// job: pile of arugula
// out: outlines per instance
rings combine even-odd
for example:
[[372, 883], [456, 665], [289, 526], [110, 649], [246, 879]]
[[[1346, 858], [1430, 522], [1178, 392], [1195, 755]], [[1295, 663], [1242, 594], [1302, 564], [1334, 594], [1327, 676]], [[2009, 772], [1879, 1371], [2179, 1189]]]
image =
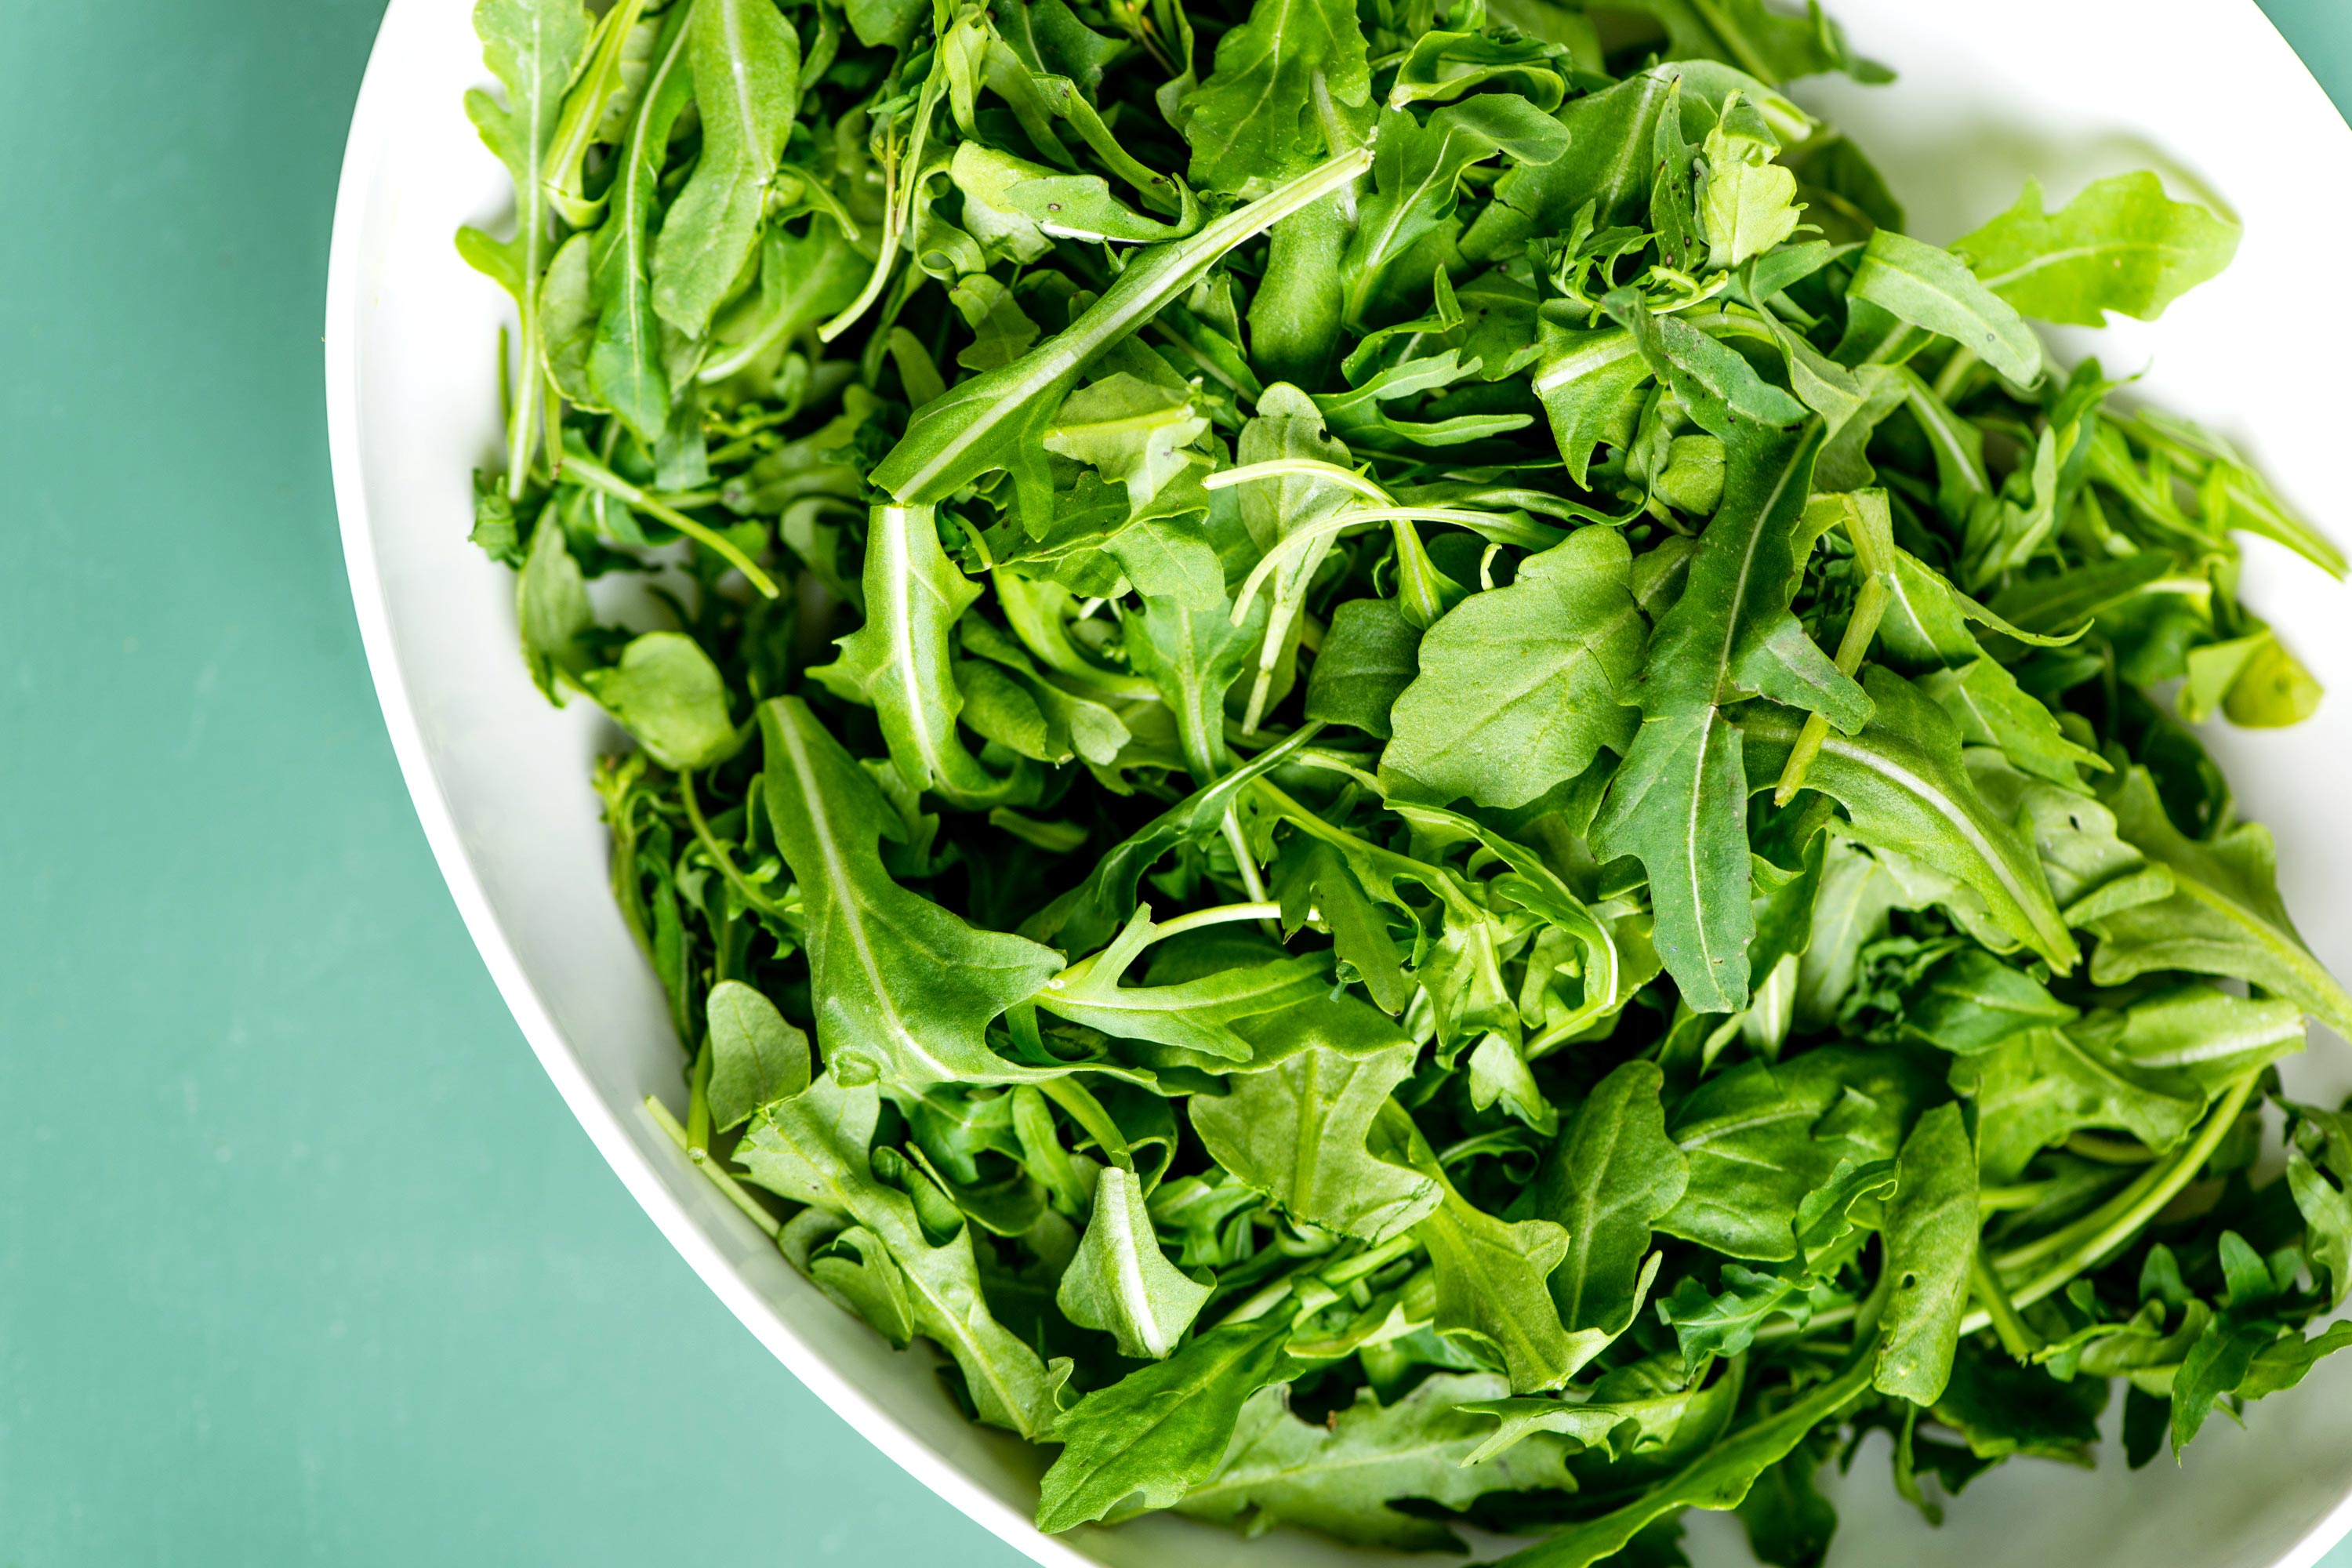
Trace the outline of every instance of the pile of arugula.
[[[503, 93], [467, 105], [519, 191], [514, 238], [459, 237], [520, 309], [504, 475], [481, 480], [474, 538], [518, 572], [521, 646], [538, 685], [598, 703], [637, 743], [600, 770], [618, 902], [658, 973], [692, 1066], [679, 1144], [820, 1288], [898, 1344], [925, 1338], [971, 1416], [1055, 1447], [1037, 1515], [1048, 1531], [1156, 1508], [1398, 1548], [1453, 1545], [1454, 1524], [1549, 1534], [1516, 1563], [1675, 1563], [1682, 1509], [1738, 1509], [1763, 1561], [1817, 1563], [1836, 1521], [1815, 1475], [1884, 1428], [1900, 1489], [1927, 1511], [2015, 1454], [2084, 1462], [2118, 1381], [2131, 1462], [2297, 1380], [2352, 1330], [2305, 1333], [2352, 1279], [2352, 1118], [2281, 1100], [2273, 1063], [2352, 1011], [2280, 905], [2270, 836], [2246, 822], [2185, 721], [2295, 722], [2318, 688], [2236, 594], [2239, 530], [2346, 567], [2225, 444], [2174, 418], [2115, 407], [2099, 365], [2053, 371], [2028, 322], [2150, 317], [2229, 260], [2237, 227], [2141, 174], [2098, 182], [2053, 213], [2038, 190], [1947, 250], [1916, 240], [1864, 155], [1784, 96], [1785, 79], [1832, 69], [1883, 80], [1830, 23], [1737, 0], [480, 0], [477, 23]], [[2288, 1118], [2284, 1178], [2252, 1179], [2264, 1105]]]

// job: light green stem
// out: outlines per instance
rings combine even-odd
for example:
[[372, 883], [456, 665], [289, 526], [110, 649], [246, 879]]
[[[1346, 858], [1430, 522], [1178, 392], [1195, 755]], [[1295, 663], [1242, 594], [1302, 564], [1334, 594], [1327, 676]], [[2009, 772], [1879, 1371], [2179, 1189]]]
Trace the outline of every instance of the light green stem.
[[2024, 1321], [1989, 1264], [1980, 1244], [1970, 1258], [1969, 1279], [1972, 1291], [1976, 1295], [2004, 1348], [2019, 1362], [2027, 1362], [2044, 1342]]
[[[2260, 1076], [2254, 1071], [2233, 1081], [2195, 1140], [2177, 1154], [2152, 1167], [2122, 1193], [2075, 1225], [1993, 1261], [2003, 1273], [2057, 1250], [2059, 1260], [2010, 1292], [2016, 1307], [2029, 1306], [2059, 1290], [2086, 1268], [2092, 1268], [2149, 1222], [2195, 1177], [2236, 1121]], [[1977, 1310], [1962, 1320], [1962, 1333], [1979, 1331], [1991, 1323], [1990, 1313]]]
[[772, 1240], [781, 1238], [782, 1224], [756, 1200], [713, 1157], [690, 1146], [688, 1131], [656, 1097], [647, 1096], [644, 1103], [650, 1117], [741, 1212]]
[[682, 770], [679, 774], [682, 795], [690, 825], [699, 844], [719, 868], [726, 880], [750, 906], [781, 921], [792, 919], [784, 910], [751, 885], [710, 831], [698, 804], [692, 770]]
[[565, 454], [565, 474], [623, 502], [634, 510], [646, 512], [709, 549], [741, 573], [764, 597], [779, 598], [780, 589], [766, 573], [724, 536], [615, 473], [598, 461], [579, 452]]
[[1095, 1141], [1107, 1158], [1122, 1170], [1133, 1172], [1132, 1155], [1120, 1130], [1093, 1094], [1073, 1078], [1063, 1076], [1039, 1079], [1038, 1086], [1044, 1094], [1067, 1111]]

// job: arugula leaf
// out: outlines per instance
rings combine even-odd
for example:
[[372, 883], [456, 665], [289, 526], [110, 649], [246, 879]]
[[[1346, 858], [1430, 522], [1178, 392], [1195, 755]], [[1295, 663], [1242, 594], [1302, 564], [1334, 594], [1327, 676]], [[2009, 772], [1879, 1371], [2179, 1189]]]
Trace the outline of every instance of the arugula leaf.
[[1055, 1422], [1052, 1434], [1064, 1448], [1043, 1479], [1036, 1521], [1041, 1531], [1058, 1531], [1097, 1518], [1134, 1497], [1146, 1508], [1166, 1508], [1215, 1473], [1227, 1450], [1244, 1405], [1259, 1389], [1295, 1378], [1304, 1366], [1284, 1352], [1292, 1325], [1277, 1313], [1200, 1333], [1175, 1353], [1085, 1396]]
[[1185, 1514], [1231, 1524], [1247, 1515], [1254, 1521], [1298, 1525], [1353, 1544], [1400, 1550], [1461, 1550], [1459, 1539], [1440, 1521], [1386, 1506], [1399, 1497], [1423, 1499], [1457, 1510], [1491, 1493], [1561, 1487], [1567, 1482], [1559, 1445], [1531, 1442], [1496, 1458], [1475, 1459], [1485, 1424], [1462, 1407], [1501, 1392], [1502, 1381], [1491, 1374], [1438, 1373], [1397, 1401], [1383, 1406], [1368, 1388], [1325, 1423], [1309, 1424], [1288, 1413], [1279, 1390], [1262, 1391], [1245, 1408], [1230, 1453], [1213, 1477], [1190, 1491], [1177, 1508]]
[[1502, 152], [1521, 166], [1540, 166], [1562, 155], [1570, 137], [1555, 119], [1515, 95], [1483, 94], [1435, 110], [1424, 125], [1405, 110], [1391, 109], [1382, 113], [1372, 171], [1375, 191], [1362, 201], [1341, 268], [1350, 280], [1346, 292], [1345, 318], [1360, 323], [1382, 274], [1452, 216], [1465, 170]]
[[1859, 729], [1871, 713], [1871, 700], [1812, 643], [1787, 607], [1801, 558], [1795, 543], [1822, 430], [1811, 424], [1797, 433], [1747, 431], [1725, 425], [1730, 461], [1724, 503], [1703, 536], [1682, 595], [1658, 623], [1641, 676], [1643, 723], [1592, 830], [1596, 851], [1639, 858], [1649, 875], [1660, 956], [1695, 1012], [1736, 1011], [1746, 1005], [1749, 977], [1745, 945], [1752, 931], [1744, 821], [1748, 780], [1739, 733], [1717, 705], [1754, 692], [1825, 713], [1843, 730]]
[[[1794, 234], [1801, 209], [1796, 205], [1797, 179], [1793, 172], [1773, 162], [1780, 141], [1754, 106], [1740, 102], [1735, 92], [1702, 144], [1707, 173], [1700, 200], [1700, 216], [1711, 249], [1709, 265], [1717, 269], [1738, 268], [1781, 245]], [[1792, 366], [1806, 360], [1801, 353], [1792, 356]]]
[[1929, 672], [1917, 684], [1956, 723], [1965, 744], [1995, 746], [2021, 768], [2067, 785], [2077, 784], [2083, 767], [2105, 772], [2109, 765], [2100, 755], [2069, 738], [2049, 709], [2026, 694], [2007, 668], [1981, 656], [1959, 668]]
[[2142, 171], [2093, 182], [2056, 214], [2045, 213], [2042, 188], [2031, 179], [2014, 207], [1952, 244], [1987, 287], [2025, 315], [2068, 325], [2100, 326], [2107, 310], [2152, 321], [2180, 294], [2219, 274], [2234, 256], [2242, 232], [2240, 226], [2194, 203], [2175, 202], [2167, 197], [2157, 174]]
[[1151, 247], [1066, 330], [1013, 362], [963, 381], [919, 408], [904, 436], [871, 473], [872, 482], [907, 505], [940, 501], [971, 480], [999, 468], [1011, 469], [1017, 485], [1037, 486], [1043, 479], [1024, 447], [1042, 437], [1042, 427], [1082, 371], [1201, 279], [1230, 249], [1356, 178], [1371, 163], [1369, 153], [1341, 153], [1189, 237]]
[[1034, 998], [1041, 1008], [1118, 1038], [1148, 1041], [1227, 1063], [1247, 1063], [1253, 1055], [1253, 1045], [1233, 1026], [1239, 1020], [1284, 1008], [1328, 990], [1328, 962], [1324, 954], [1285, 955], [1254, 966], [1231, 968], [1180, 984], [1130, 987], [1118, 984], [1132, 955], [1155, 936], [1147, 904], [1139, 908], [1125, 930], [1108, 947], [1053, 977]]
[[1496, 182], [1494, 200], [1474, 218], [1461, 243], [1463, 254], [1475, 261], [1501, 260], [1517, 255], [1529, 238], [1556, 232], [1588, 201], [1594, 205], [1596, 226], [1606, 226], [1646, 213], [1654, 170], [1651, 153], [1659, 118], [1668, 103], [1677, 100], [1682, 72], [1664, 66], [1572, 100], [1558, 115], [1569, 136], [1563, 155], [1542, 164], [1515, 163]]
[[1373, 1120], [1374, 1152], [1408, 1165], [1436, 1185], [1438, 1205], [1414, 1226], [1412, 1234], [1428, 1249], [1436, 1276], [1435, 1327], [1440, 1336], [1486, 1351], [1503, 1363], [1514, 1394], [1561, 1386], [1601, 1345], [1581, 1343], [1563, 1328], [1547, 1287], [1547, 1278], [1566, 1254], [1569, 1237], [1559, 1225], [1539, 1218], [1508, 1223], [1475, 1207], [1457, 1191], [1407, 1112], [1390, 1100]]
[[1867, 1346], [1834, 1375], [1780, 1409], [1733, 1429], [1693, 1461], [1638, 1499], [1596, 1519], [1570, 1527], [1538, 1545], [1527, 1548], [1501, 1561], [1512, 1568], [1591, 1568], [1622, 1549], [1652, 1523], [1686, 1507], [1727, 1511], [1739, 1506], [1761, 1473], [1793, 1451], [1818, 1424], [1836, 1416], [1869, 1388], [1875, 1344]]
[[1678, 1205], [1688, 1184], [1688, 1166], [1683, 1152], [1668, 1138], [1659, 1097], [1664, 1079], [1655, 1063], [1635, 1060], [1613, 1069], [1580, 1105], [1551, 1148], [1521, 1202], [1528, 1214], [1554, 1220], [1569, 1232], [1569, 1250], [1548, 1281], [1562, 1322], [1573, 1337], [1602, 1335], [1601, 1345], [1625, 1331], [1639, 1312], [1657, 1261], [1649, 1252], [1652, 1225]]
[[601, 405], [612, 409], [642, 442], [656, 442], [670, 420], [672, 392], [651, 291], [648, 249], [662, 170], [674, 127], [692, 100], [690, 5], [672, 5], [666, 17], [628, 132], [618, 152], [618, 168], [606, 195], [606, 217], [591, 242], [590, 261], [598, 316], [585, 363], [588, 385]]
[[982, 590], [957, 570], [940, 545], [932, 507], [883, 505], [871, 509], [864, 576], [866, 619], [856, 631], [839, 640], [840, 658], [809, 672], [839, 697], [875, 708], [898, 773], [909, 789], [934, 789], [952, 804], [968, 808], [1022, 802], [1034, 785], [1017, 767], [1003, 779], [992, 774], [955, 733], [962, 690], [950, 673], [950, 631]]
[[[2061, 973], [2071, 969], [2080, 953], [2053, 900], [2041, 863], [2014, 829], [1988, 808], [1962, 763], [1958, 735], [1948, 718], [1906, 681], [1882, 668], [1872, 668], [1865, 683], [1879, 714], [1858, 736], [1830, 735], [1808, 775], [1808, 783], [1845, 806], [1853, 837], [1875, 847], [1931, 861], [1976, 893], [2001, 931], [2036, 952]], [[1740, 732], [1757, 753], [1759, 774], [1776, 773], [1800, 727], [1787, 711], [1758, 705], [1739, 712]]]
[[[1271, 552], [1287, 538], [1314, 530], [1358, 497], [1353, 489], [1328, 476], [1332, 469], [1344, 472], [1350, 459], [1346, 445], [1327, 436], [1324, 412], [1308, 395], [1286, 384], [1276, 384], [1258, 399], [1258, 414], [1243, 428], [1235, 447], [1235, 460], [1246, 468], [1267, 463], [1317, 465], [1308, 470], [1280, 473], [1239, 484], [1241, 519], [1261, 552]], [[1244, 724], [1254, 731], [1266, 707], [1276, 669], [1291, 645], [1308, 589], [1334, 541], [1327, 534], [1320, 542], [1288, 556], [1273, 578], [1267, 617]]]
[[1212, 1287], [1191, 1280], [1168, 1261], [1156, 1237], [1141, 1188], [1131, 1172], [1114, 1165], [1103, 1171], [1096, 1184], [1091, 1215], [1056, 1291], [1055, 1304], [1073, 1324], [1111, 1331], [1124, 1355], [1165, 1359], [1211, 1294]]
[[748, 984], [730, 979], [717, 983], [705, 1003], [712, 1058], [709, 1092], [713, 1126], [723, 1131], [733, 1129], [770, 1104], [794, 1096], [809, 1087], [811, 1070], [810, 1048], [806, 1034], [785, 1020], [772, 1002]]
[[1979, 949], [1963, 947], [1937, 963], [1906, 998], [1901, 1022], [1907, 1033], [1961, 1057], [1979, 1054], [2029, 1029], [2063, 1027], [2078, 1017], [2078, 1009], [2059, 1000], [2030, 974]]
[[1777, 1262], [1798, 1256], [1794, 1227], [1806, 1197], [1828, 1183], [1845, 1161], [1862, 1164], [1895, 1158], [1929, 1081], [1921, 1063], [1903, 1052], [1832, 1046], [1817, 1048], [1778, 1065], [1755, 1060], [1717, 1074], [1680, 1100], [1668, 1120], [1667, 1133], [1688, 1163], [1688, 1184], [1682, 1200], [1655, 1224], [1657, 1229], [1737, 1258]]
[[1381, 774], [1395, 788], [1436, 800], [1467, 797], [1485, 806], [1519, 806], [1585, 771], [1602, 747], [1622, 753], [1633, 739], [1641, 716], [1628, 705], [1645, 640], [1640, 614], [1626, 585], [1632, 555], [1621, 533], [1588, 527], [1553, 549], [1526, 558], [1511, 585], [1473, 595], [1434, 624], [1419, 642], [1417, 673], [1389, 711], [1393, 736], [1381, 759]]
[[1893, 1282], [1881, 1321], [1883, 1334], [1872, 1385], [1881, 1392], [1930, 1406], [1945, 1393], [1957, 1347], [1979, 1232], [1977, 1157], [1958, 1105], [1948, 1103], [1925, 1114], [1906, 1140], [1897, 1159], [1897, 1181], [1885, 1215], [1886, 1269]]
[[516, 584], [517, 615], [523, 660], [534, 682], [551, 701], [562, 702], [562, 682], [579, 679], [591, 658], [582, 641], [594, 624], [584, 576], [568, 547], [561, 521], [550, 512], [535, 527]]
[[722, 677], [700, 646], [683, 634], [654, 631], [630, 641], [615, 667], [581, 670], [582, 686], [657, 761], [673, 769], [702, 768], [724, 759], [737, 749], [737, 733], [730, 717]]
[[2305, 1248], [2316, 1279], [2324, 1271], [2331, 1307], [2352, 1289], [2352, 1196], [2347, 1196], [2347, 1183], [2352, 1181], [2352, 1126], [2341, 1114], [2295, 1105], [2289, 1129], [2286, 1160], [2290, 1192], [2305, 1223]]
[[996, 1055], [986, 1044], [984, 1028], [1008, 1007], [1034, 995], [1064, 964], [1052, 950], [1011, 933], [981, 930], [892, 880], [882, 863], [878, 844], [898, 820], [877, 787], [801, 700], [785, 696], [764, 703], [759, 714], [765, 762], [763, 803], [779, 850], [801, 885], [806, 947], [816, 1004], [818, 1044], [828, 1064], [917, 1089], [936, 1082], [1008, 1082], [1041, 1076]]
[[692, 338], [704, 335], [713, 312], [736, 285], [754, 250], [765, 200], [798, 110], [802, 48], [793, 25], [768, 0], [695, 0], [688, 33], [688, 55], [703, 138], [693, 174], [669, 208], [652, 251], [652, 302], [658, 316]]
[[1404, 618], [1394, 599], [1365, 598], [1347, 601], [1334, 614], [1308, 679], [1304, 710], [1308, 720], [1349, 725], [1381, 740], [1393, 735], [1394, 702], [1417, 679], [1422, 632]]
[[1371, 1154], [1366, 1136], [1394, 1089], [1411, 1075], [1417, 1049], [1409, 1043], [1357, 1058], [1324, 1047], [1297, 1052], [1264, 1069], [1235, 1073], [1223, 1097], [1195, 1097], [1191, 1105], [1191, 1126], [1217, 1163], [1301, 1221], [1370, 1242], [1381, 1242], [1419, 1224], [1441, 1200], [1438, 1181]]
[[735, 1155], [758, 1183], [781, 1195], [849, 1219], [878, 1240], [895, 1267], [912, 1328], [946, 1348], [959, 1366], [980, 1420], [1041, 1438], [1055, 1423], [1055, 1384], [1039, 1357], [993, 1317], [984, 1296], [968, 1228], [940, 1246], [929, 1241], [911, 1197], [874, 1179], [868, 1159], [881, 1105], [874, 1084], [851, 1087], [828, 1071], [803, 1091], [770, 1105], [739, 1144]]
[[1249, 664], [1253, 653], [1265, 646], [1270, 612], [1263, 602], [1254, 603], [1246, 618], [1237, 626], [1223, 598], [1206, 609], [1195, 609], [1171, 598], [1146, 597], [1141, 613], [1132, 617], [1127, 652], [1137, 672], [1153, 683], [1174, 721], [1181, 754], [1196, 782], [1206, 786], [1227, 770], [1224, 713], [1226, 695]]
[[508, 425], [508, 498], [520, 501], [537, 451], [541, 410], [539, 396], [541, 288], [553, 252], [548, 181], [553, 173], [553, 142], [564, 97], [590, 38], [590, 18], [579, 0], [478, 0], [473, 20], [487, 65], [507, 93], [504, 105], [479, 89], [467, 91], [465, 110], [485, 143], [512, 175], [516, 195], [516, 234], [507, 241], [495, 240], [480, 228], [467, 226], [457, 234], [457, 249], [468, 264], [500, 284], [516, 301], [520, 325], [520, 362], [525, 395], [512, 398]]
[[1219, 38], [1211, 74], [1183, 101], [1182, 130], [1192, 149], [1190, 176], [1195, 186], [1254, 195], [1299, 173], [1329, 146], [1318, 120], [1316, 99], [1318, 89], [1338, 105], [1361, 109], [1371, 99], [1366, 40], [1351, 8], [1332, 0], [1254, 0], [1249, 17]]
[[2169, 897], [2106, 915], [2094, 925], [2101, 942], [2093, 955], [2091, 976], [2096, 984], [2114, 985], [2155, 970], [2176, 969], [2248, 979], [2296, 1004], [2342, 1035], [2352, 1030], [2352, 999], [2303, 944], [2275, 890], [2275, 849], [2268, 831], [2256, 824], [2238, 824], [2206, 844], [2189, 840], [2173, 827], [2151, 776], [2143, 766], [2126, 769], [2109, 803], [2123, 836], [2171, 874], [2175, 889]]
[[1043, 439], [1047, 451], [1092, 464], [1105, 479], [1123, 482], [1131, 509], [1141, 510], [1190, 463], [1182, 450], [1207, 430], [1208, 423], [1184, 394], [1142, 381], [1126, 372], [1116, 372], [1066, 398]]
[[1958, 342], [2013, 383], [2026, 386], [2040, 378], [2042, 346], [2016, 310], [1980, 283], [1965, 263], [1947, 251], [1883, 227], [1871, 235], [1848, 288], [1849, 296], [1878, 306], [1900, 321]]

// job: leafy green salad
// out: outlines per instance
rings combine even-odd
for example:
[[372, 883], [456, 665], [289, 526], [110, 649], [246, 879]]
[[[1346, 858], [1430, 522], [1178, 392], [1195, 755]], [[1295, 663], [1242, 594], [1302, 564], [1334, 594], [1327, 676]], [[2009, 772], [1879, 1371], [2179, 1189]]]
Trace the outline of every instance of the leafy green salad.
[[2239, 228], [2143, 172], [2099, 181], [2054, 208], [2037, 186], [1948, 248], [1920, 241], [1863, 153], [1782, 90], [1810, 72], [1886, 81], [1825, 17], [1707, 0], [480, 0], [475, 19], [499, 88], [467, 106], [517, 190], [513, 237], [462, 232], [462, 253], [514, 296], [504, 472], [479, 478], [473, 539], [516, 572], [524, 661], [551, 700], [589, 700], [635, 741], [598, 768], [618, 905], [660, 978], [688, 1068], [678, 1146], [822, 1290], [895, 1344], [935, 1347], [944, 1397], [1036, 1446], [1044, 1530], [1163, 1510], [1394, 1549], [1459, 1549], [1464, 1530], [1526, 1536], [1514, 1564], [1676, 1564], [1685, 1509], [1736, 1510], [1761, 1562], [1818, 1563], [1836, 1526], [1822, 1467], [1878, 1466], [1932, 1520], [1985, 1468], [2016, 1457], [2088, 1464], [2111, 1404], [2132, 1466], [2300, 1379], [2352, 1329], [2319, 1326], [2352, 1279], [2352, 1118], [2284, 1098], [2273, 1064], [2352, 1009], [2281, 905], [2273, 855], [2189, 726], [2296, 722], [2318, 685], [2238, 595], [2240, 532], [2266, 535], [2339, 576], [2347, 563], [2220, 438], [2125, 398], [2098, 363], [2054, 365], [2032, 325], [2152, 317], [2230, 261]]

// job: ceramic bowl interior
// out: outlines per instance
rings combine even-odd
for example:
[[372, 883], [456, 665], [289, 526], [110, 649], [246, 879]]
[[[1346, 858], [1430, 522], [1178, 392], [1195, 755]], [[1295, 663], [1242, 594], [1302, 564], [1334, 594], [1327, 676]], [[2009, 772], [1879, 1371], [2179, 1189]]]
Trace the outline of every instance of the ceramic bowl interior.
[[[467, 544], [470, 469], [498, 461], [495, 345], [507, 301], [458, 261], [450, 238], [459, 223], [503, 221], [506, 179], [459, 112], [462, 91], [484, 79], [464, 0], [392, 0], [353, 121], [334, 228], [326, 358], [334, 473], [354, 599], [386, 719], [424, 826], [474, 937], [532, 1047], [613, 1168], [699, 1275], [796, 1374], [916, 1477], [1041, 1563], [1333, 1568], [1373, 1556], [1285, 1531], [1252, 1542], [1172, 1517], [1045, 1539], [1029, 1527], [1038, 1457], [956, 1415], [920, 1351], [901, 1354], [822, 1297], [686, 1164], [641, 1107], [647, 1093], [680, 1100], [679, 1059], [652, 978], [613, 910], [589, 763], [615, 739], [583, 702], [557, 711], [533, 692], [517, 656], [511, 578]], [[1839, 0], [1834, 8], [1860, 48], [1902, 73], [1892, 89], [1816, 79], [1796, 95], [1849, 131], [1885, 172], [1925, 238], [1948, 240], [2007, 205], [2033, 175], [2061, 202], [2089, 178], [2146, 165], [2240, 215], [2247, 236], [2234, 268], [2150, 325], [2060, 334], [2063, 355], [2100, 352], [2111, 372], [2147, 372], [2137, 394], [2208, 421], [2245, 447], [2325, 529], [2352, 543], [2352, 508], [2338, 479], [2351, 423], [2352, 318], [2317, 304], [2314, 270], [2352, 254], [2352, 206], [2337, 199], [2352, 134], [2250, 0]], [[2029, 1461], [2006, 1465], [1972, 1486], [1939, 1531], [1925, 1527], [1887, 1485], [1885, 1439], [1874, 1437], [1832, 1491], [1844, 1520], [1832, 1563], [1968, 1568], [1992, 1562], [2242, 1568], [2312, 1563], [2341, 1528], [2352, 1466], [2352, 1357], [2197, 1443], [2184, 1466], [2128, 1473], [2112, 1447], [2094, 1473]], [[2286, 898], [2320, 957], [2352, 976], [2352, 835], [2341, 827], [2352, 766], [2352, 593], [2253, 540], [2245, 592], [2335, 692], [2315, 721], [2291, 731], [2210, 733], [2250, 815], [2277, 830]], [[2342, 1096], [2352, 1078], [2352, 1051], [2317, 1036], [2289, 1078], [2306, 1097]], [[1691, 1546], [1700, 1563], [1745, 1562], [1736, 1529], [1711, 1515], [1693, 1521]]]

